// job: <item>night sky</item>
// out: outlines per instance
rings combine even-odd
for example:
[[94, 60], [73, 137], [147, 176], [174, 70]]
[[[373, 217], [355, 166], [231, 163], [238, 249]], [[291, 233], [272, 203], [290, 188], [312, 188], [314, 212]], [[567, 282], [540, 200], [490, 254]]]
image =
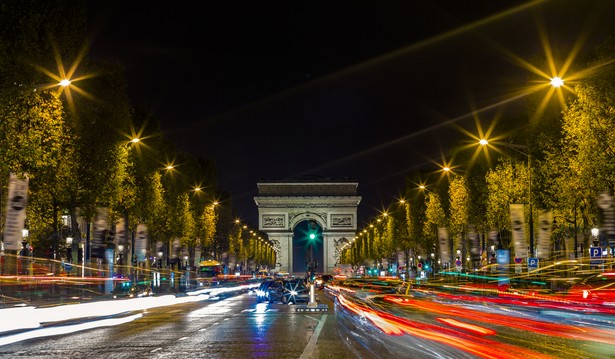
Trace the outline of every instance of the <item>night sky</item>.
[[[359, 207], [359, 226], [397, 199], [405, 184], [405, 178], [419, 170], [435, 170], [449, 149], [465, 138], [455, 126], [477, 133], [471, 110], [491, 107], [477, 116], [486, 128], [496, 113], [505, 120], [523, 114], [523, 100], [505, 101], [532, 81], [545, 80], [518, 64], [514, 57], [528, 60], [543, 57], [546, 40], [559, 67], [585, 33], [587, 37], [573, 65], [583, 67], [596, 44], [614, 32], [615, 1], [332, 1], [188, 2], [88, 1], [92, 40], [90, 56], [118, 61], [126, 67], [129, 96], [134, 106], [151, 112], [161, 121], [165, 135], [195, 156], [214, 159], [218, 169], [219, 186], [232, 195], [239, 217], [257, 224], [256, 183], [262, 179], [277, 179], [310, 175], [357, 180], [363, 201]], [[540, 28], [547, 36], [541, 39]]]

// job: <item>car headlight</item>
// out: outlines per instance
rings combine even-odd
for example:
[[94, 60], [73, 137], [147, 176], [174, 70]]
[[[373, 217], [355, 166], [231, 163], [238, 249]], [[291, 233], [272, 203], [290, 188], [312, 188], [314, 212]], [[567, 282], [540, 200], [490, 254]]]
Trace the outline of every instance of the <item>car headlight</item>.
[[264, 296], [265, 294], [265, 292], [261, 290], [257, 290], [256, 292], [257, 296]]

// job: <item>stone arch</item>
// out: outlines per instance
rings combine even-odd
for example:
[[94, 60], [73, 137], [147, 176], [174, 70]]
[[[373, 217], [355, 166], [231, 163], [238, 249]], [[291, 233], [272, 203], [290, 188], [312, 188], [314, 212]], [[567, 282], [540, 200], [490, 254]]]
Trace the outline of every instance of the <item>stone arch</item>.
[[258, 196], [254, 198], [259, 214], [259, 230], [265, 232], [276, 247], [276, 271], [289, 273], [300, 276], [305, 275], [305, 270], [295, 274], [297, 268], [304, 267], [293, 264], [293, 237], [295, 228], [305, 220], [314, 220], [322, 230], [322, 272], [331, 273], [338, 261], [337, 251], [342, 244], [342, 238], [354, 238], [357, 227], [357, 209], [361, 199], [357, 194], [358, 183], [348, 180], [314, 179], [304, 180], [265, 181], [257, 183], [258, 189]]
[[302, 222], [308, 220], [308, 221], [312, 220], [316, 221], [319, 226], [324, 230], [326, 229], [326, 220], [323, 220], [320, 215], [315, 215], [315, 214], [308, 211], [301, 213], [294, 216], [289, 221], [289, 228], [291, 231], [294, 230], [297, 225]]
[[[315, 271], [319, 273], [324, 272], [324, 229], [319, 222], [308, 217], [299, 221], [293, 226], [292, 245], [292, 263], [291, 272], [296, 274], [301, 273], [308, 274], [309, 270], [309, 266], [315, 266]], [[312, 233], [314, 238], [309, 238]]]

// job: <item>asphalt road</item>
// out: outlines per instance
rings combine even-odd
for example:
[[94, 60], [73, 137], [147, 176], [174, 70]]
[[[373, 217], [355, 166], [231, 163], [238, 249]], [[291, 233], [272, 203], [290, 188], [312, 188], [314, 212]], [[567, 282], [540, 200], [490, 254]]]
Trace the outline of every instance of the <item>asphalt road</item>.
[[[0, 347], [0, 358], [106, 358], [294, 358], [372, 358], [372, 355], [346, 345], [338, 331], [333, 303], [321, 293], [317, 303], [328, 304], [329, 311], [316, 313], [296, 312], [296, 306], [279, 304], [257, 304], [254, 294], [245, 294], [218, 300], [211, 300], [151, 309], [141, 312], [139, 318], [119, 325], [76, 331], [72, 333], [33, 338]], [[55, 330], [83, 325], [87, 320], [54, 325], [33, 331]], [[136, 314], [127, 313], [110, 319], [116, 320]]]

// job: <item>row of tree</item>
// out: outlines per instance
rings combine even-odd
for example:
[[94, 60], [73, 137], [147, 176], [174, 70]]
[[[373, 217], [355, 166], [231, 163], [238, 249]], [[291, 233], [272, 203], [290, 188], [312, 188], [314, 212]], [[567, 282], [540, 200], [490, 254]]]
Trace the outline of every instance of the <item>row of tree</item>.
[[[175, 144], [165, 139], [156, 118], [146, 112], [132, 107], [127, 96], [125, 78], [122, 67], [118, 64], [93, 60], [88, 56], [85, 2], [51, 1], [47, 2], [10, 0], [0, 3], [0, 184], [1, 198], [6, 199], [9, 173], [29, 177], [29, 187], [26, 226], [37, 257], [59, 252], [67, 236], [73, 237], [73, 257], [78, 245], [91, 228], [79, 228], [79, 218], [85, 223], [94, 223], [97, 207], [108, 207], [111, 226], [123, 218], [133, 232], [139, 222], [147, 225], [151, 249], [157, 241], [169, 245], [174, 238], [180, 238], [183, 247], [188, 249], [192, 259], [195, 248], [201, 247], [205, 257], [232, 258], [238, 261], [270, 266], [276, 262], [272, 246], [235, 224], [231, 197], [218, 189], [215, 164], [209, 159], [199, 158], [178, 150]], [[63, 78], [70, 78], [72, 82], [67, 88], [57, 85]], [[63, 218], [69, 218], [71, 223], [63, 223]], [[2, 227], [6, 221], [0, 216]]]
[[[359, 232], [354, 243], [342, 252], [342, 262], [359, 265], [367, 262], [396, 259], [398, 252], [404, 251], [407, 258], [430, 258], [433, 252], [439, 257], [438, 228], [447, 227], [453, 252], [460, 248], [466, 254], [469, 246], [465, 243], [470, 228], [476, 228], [484, 250], [489, 244], [490, 233], [497, 233], [498, 245], [506, 249], [511, 248], [510, 233], [511, 229], [510, 204], [525, 204], [526, 241], [529, 247], [530, 219], [537, 220], [540, 211], [551, 211], [553, 218], [551, 248], [567, 256], [577, 253], [570, 238], [579, 238], [579, 247], [584, 248], [578, 255], [588, 256], [592, 227], [601, 228], [602, 244], [615, 245], [615, 234], [601, 215], [603, 209], [597, 205], [597, 197], [601, 195], [611, 202], [615, 182], [615, 109], [615, 42], [611, 37], [596, 48], [595, 55], [586, 68], [576, 73], [577, 81], [560, 88], [563, 108], [540, 92], [528, 97], [528, 119], [502, 119], [500, 125], [509, 131], [498, 141], [488, 142], [492, 157], [485, 156], [479, 151], [478, 137], [471, 141], [477, 152], [457, 149], [450, 154], [459, 163], [465, 163], [466, 171], [454, 170], [446, 173], [419, 173], [408, 179], [404, 201], [394, 208], [390, 208]], [[419, 185], [428, 182], [432, 184], [419, 190]], [[523, 146], [516, 143], [515, 139], [523, 139]], [[535, 239], [538, 227], [533, 225]]]

